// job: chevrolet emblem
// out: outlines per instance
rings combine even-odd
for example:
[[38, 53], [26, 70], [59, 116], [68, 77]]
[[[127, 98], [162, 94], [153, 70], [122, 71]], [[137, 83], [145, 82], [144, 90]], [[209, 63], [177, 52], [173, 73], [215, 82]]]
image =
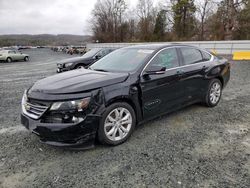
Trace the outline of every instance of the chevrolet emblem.
[[26, 106], [24, 106], [26, 110], [30, 110], [31, 107], [27, 104], [24, 105]]

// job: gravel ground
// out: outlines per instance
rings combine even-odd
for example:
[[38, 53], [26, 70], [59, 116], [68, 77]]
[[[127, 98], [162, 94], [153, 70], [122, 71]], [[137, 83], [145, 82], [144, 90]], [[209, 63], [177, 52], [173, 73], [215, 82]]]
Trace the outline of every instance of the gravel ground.
[[213, 187], [249, 187], [250, 183], [250, 62], [232, 62], [232, 74], [230, 82], [224, 91], [222, 100], [216, 108], [208, 108], [198, 105], [194, 105], [177, 112], [167, 115], [149, 122], [138, 127], [132, 136], [126, 143], [115, 147], [97, 146], [93, 149], [84, 151], [74, 151], [51, 147], [40, 143], [37, 137], [23, 128], [20, 123], [20, 102], [24, 89], [30, 86], [37, 80], [55, 73], [56, 69], [55, 60], [73, 56], [60, 53], [56, 53], [46, 49], [40, 50], [28, 50], [24, 52], [31, 55], [31, 62], [0, 63], [0, 175], [0, 187], [109, 187]]

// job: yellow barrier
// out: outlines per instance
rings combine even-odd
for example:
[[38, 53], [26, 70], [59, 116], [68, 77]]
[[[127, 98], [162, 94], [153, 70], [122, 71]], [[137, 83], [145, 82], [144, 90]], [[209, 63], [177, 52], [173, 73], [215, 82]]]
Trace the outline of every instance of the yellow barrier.
[[214, 49], [213, 48], [210, 52], [214, 55], [217, 55], [218, 54], [216, 50]]
[[250, 60], [250, 51], [241, 51], [237, 52], [234, 52], [233, 55], [233, 60]]

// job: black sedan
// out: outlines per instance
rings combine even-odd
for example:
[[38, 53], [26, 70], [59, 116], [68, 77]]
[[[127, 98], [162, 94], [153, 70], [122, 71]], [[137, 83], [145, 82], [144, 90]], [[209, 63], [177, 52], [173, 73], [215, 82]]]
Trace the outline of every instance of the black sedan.
[[80, 57], [76, 57], [63, 60], [57, 63], [57, 71], [58, 73], [75, 69], [84, 68], [85, 68], [93, 63], [98, 60], [105, 56], [114, 50], [113, 48], [96, 48], [89, 51], [82, 56]]
[[93, 145], [97, 139], [103, 144], [116, 145], [121, 144], [129, 138], [137, 124], [141, 123], [156, 117], [195, 103], [203, 103], [209, 107], [214, 107], [219, 103], [223, 89], [229, 81], [230, 73], [230, 63], [225, 59], [216, 57], [205, 50], [190, 46], [178, 45], [155, 45], [135, 46], [123, 48], [115, 51], [90, 66], [89, 69], [80, 69], [60, 74], [46, 78], [37, 82], [29, 89], [24, 94], [22, 101], [22, 111], [21, 120], [23, 125], [32, 132], [40, 137], [41, 141], [55, 146], [78, 147], [85, 147]]

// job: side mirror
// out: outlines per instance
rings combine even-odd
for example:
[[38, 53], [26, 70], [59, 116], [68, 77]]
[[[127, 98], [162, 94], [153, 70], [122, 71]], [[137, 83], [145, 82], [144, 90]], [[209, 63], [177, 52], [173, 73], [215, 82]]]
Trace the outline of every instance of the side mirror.
[[97, 60], [101, 58], [101, 55], [96, 55], [95, 58]]
[[166, 69], [166, 67], [155, 65], [154, 65], [147, 67], [145, 70], [144, 75], [151, 75], [164, 74]]

